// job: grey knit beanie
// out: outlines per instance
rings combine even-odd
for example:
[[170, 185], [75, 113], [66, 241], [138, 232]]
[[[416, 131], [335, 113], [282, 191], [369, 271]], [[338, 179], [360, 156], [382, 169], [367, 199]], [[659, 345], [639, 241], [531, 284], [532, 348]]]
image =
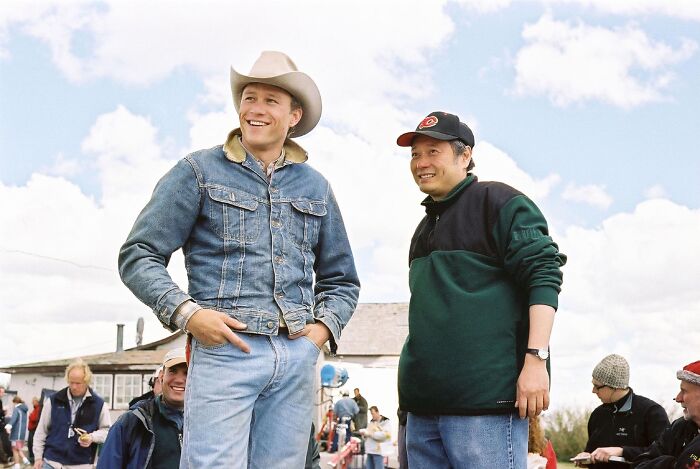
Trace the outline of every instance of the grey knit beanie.
[[625, 358], [616, 354], [610, 354], [604, 358], [597, 364], [592, 373], [593, 378], [603, 384], [616, 389], [627, 389], [629, 382], [629, 365]]

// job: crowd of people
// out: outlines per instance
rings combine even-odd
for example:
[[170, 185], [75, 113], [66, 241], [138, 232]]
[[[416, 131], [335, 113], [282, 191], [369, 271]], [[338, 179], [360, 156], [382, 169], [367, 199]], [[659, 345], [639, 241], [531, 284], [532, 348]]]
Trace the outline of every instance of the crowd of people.
[[[342, 214], [328, 180], [306, 162], [310, 155], [294, 139], [312, 132], [321, 118], [321, 96], [316, 83], [283, 52], [264, 51], [246, 76], [231, 68], [230, 85], [239, 123], [221, 145], [188, 154], [160, 179], [119, 252], [119, 273], [126, 286], [155, 313], [166, 329], [187, 332], [189, 360], [170, 354], [157, 378], [163, 392], [140, 400], [112, 426], [103, 400], [89, 389], [90, 369], [82, 362], [65, 370], [68, 386], [44, 401], [32, 443], [35, 469], [90, 467], [98, 444], [104, 444], [99, 467], [144, 467], [297, 469], [316, 460], [311, 442], [315, 366], [324, 343], [335, 354], [343, 330], [357, 307], [360, 284]], [[424, 198], [425, 215], [414, 231], [409, 250], [409, 331], [398, 365], [399, 439], [406, 444], [398, 459], [411, 468], [527, 468], [529, 424], [549, 407], [550, 371], [549, 344], [567, 259], [549, 233], [547, 221], [535, 203], [521, 191], [499, 182], [479, 181], [473, 172], [475, 136], [456, 114], [436, 110], [420, 120], [415, 129], [398, 135], [396, 145], [410, 149], [410, 172]], [[589, 442], [576, 464], [598, 467], [616, 463], [616, 458], [644, 460], [644, 468], [698, 467], [700, 362], [690, 364], [677, 374], [682, 384], [676, 399], [684, 407], [685, 419], [669, 426], [657, 404], [632, 392], [622, 359], [611, 355], [593, 371], [593, 390], [603, 403], [590, 417]], [[369, 467], [383, 467], [382, 445], [389, 439], [388, 420], [374, 405], [367, 421], [367, 401], [348, 399], [335, 410], [343, 425], [355, 424], [364, 438]], [[186, 260], [189, 287], [186, 291], [170, 277], [167, 267], [173, 253], [181, 249]], [[21, 401], [15, 408], [22, 423]]]

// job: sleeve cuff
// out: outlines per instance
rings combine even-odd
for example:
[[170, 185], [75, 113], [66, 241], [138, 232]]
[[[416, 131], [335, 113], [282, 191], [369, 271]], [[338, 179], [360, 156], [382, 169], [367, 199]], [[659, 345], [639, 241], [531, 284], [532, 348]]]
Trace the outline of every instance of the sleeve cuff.
[[547, 305], [553, 307], [556, 311], [558, 308], [558, 290], [554, 288], [546, 286], [541, 286], [537, 287], [530, 288], [529, 299], [529, 306], [540, 304]]
[[192, 300], [187, 300], [178, 306], [174, 312], [171, 318], [171, 323], [177, 328], [182, 330], [187, 333], [188, 332], [186, 328], [187, 324], [193, 315], [198, 311], [202, 309], [202, 307]]

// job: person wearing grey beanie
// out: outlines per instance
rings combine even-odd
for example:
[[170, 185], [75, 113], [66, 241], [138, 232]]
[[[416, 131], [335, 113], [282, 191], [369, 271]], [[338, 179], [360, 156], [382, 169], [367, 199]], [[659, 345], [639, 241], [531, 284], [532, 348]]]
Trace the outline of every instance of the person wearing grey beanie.
[[588, 440], [584, 451], [573, 458], [576, 466], [586, 466], [593, 469], [616, 468], [629, 468], [628, 462], [632, 461], [646, 449], [663, 431], [669, 424], [667, 413], [658, 403], [635, 393], [629, 386], [630, 374], [630, 365], [622, 355], [610, 354], [602, 359], [594, 368], [592, 374], [592, 391], [602, 403], [591, 413], [588, 423]]

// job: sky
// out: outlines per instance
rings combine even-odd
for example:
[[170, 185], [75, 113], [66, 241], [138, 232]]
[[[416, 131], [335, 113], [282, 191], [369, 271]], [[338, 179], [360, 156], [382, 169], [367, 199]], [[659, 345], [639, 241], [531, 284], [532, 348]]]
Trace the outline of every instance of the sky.
[[[396, 136], [415, 127], [430, 111], [442, 110], [457, 114], [475, 130], [474, 171], [481, 180], [500, 180], [528, 194], [545, 213], [554, 239], [569, 259], [552, 338], [552, 407], [589, 406], [597, 402], [590, 392], [590, 371], [607, 353], [620, 353], [629, 360], [634, 391], [670, 406], [679, 386], [674, 371], [700, 357], [700, 331], [696, 326], [700, 309], [700, 158], [695, 140], [700, 133], [700, 3], [691, 0], [393, 1], [328, 2], [324, 0], [288, 2], [160, 1], [52, 2], [0, 1], [0, 300], [4, 306], [0, 321], [0, 366], [114, 351], [117, 323], [126, 324], [125, 347], [134, 346], [136, 319], [145, 317], [144, 342], [168, 335], [149, 309], [137, 301], [120, 281], [116, 266], [117, 252], [158, 179], [188, 152], [222, 144], [229, 130], [238, 126], [228, 79], [231, 66], [245, 75], [262, 50], [282, 50], [316, 81], [323, 97], [323, 114], [317, 129], [297, 140], [310, 154], [308, 163], [323, 173], [333, 186], [345, 220], [362, 283], [361, 302], [403, 302], [409, 299], [407, 253], [412, 232], [423, 215], [420, 194], [409, 172], [409, 150], [396, 146]], [[187, 287], [181, 254], [174, 255], [169, 270], [181, 286]]]

